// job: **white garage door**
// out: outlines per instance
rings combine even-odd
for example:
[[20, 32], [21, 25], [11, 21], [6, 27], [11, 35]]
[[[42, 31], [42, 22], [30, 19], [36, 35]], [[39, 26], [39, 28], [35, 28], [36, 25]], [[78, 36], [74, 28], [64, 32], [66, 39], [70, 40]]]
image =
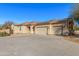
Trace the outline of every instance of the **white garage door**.
[[47, 27], [36, 27], [35, 30], [35, 34], [46, 35], [47, 35]]
[[54, 32], [54, 34], [61, 35], [62, 33], [62, 27], [58, 26], [60, 27], [53, 27], [53, 29], [52, 29]]

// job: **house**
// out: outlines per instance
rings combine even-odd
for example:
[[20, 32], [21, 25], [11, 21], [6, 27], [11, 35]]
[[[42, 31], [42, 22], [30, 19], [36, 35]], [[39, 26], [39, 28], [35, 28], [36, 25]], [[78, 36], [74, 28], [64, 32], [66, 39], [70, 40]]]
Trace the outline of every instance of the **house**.
[[16, 24], [11, 26], [12, 29], [14, 34], [19, 33], [33, 34], [44, 35], [51, 35], [55, 34], [58, 35], [62, 35], [63, 34], [63, 30], [66, 24], [66, 20], [50, 20], [52, 21], [44, 22], [27, 22], [20, 24]]
[[32, 33], [32, 26], [34, 26], [34, 22], [24, 22], [26, 23], [18, 24], [12, 24], [11, 28], [12, 28], [14, 34], [21, 33], [25, 33], [29, 34]]
[[64, 33], [64, 29], [66, 26], [65, 27], [66, 23], [66, 20], [62, 20], [58, 21], [59, 20], [54, 20], [52, 21], [51, 19], [51, 21], [39, 23], [35, 26], [35, 34], [38, 34], [47, 35], [45, 34], [50, 35], [55, 35], [53, 34], [58, 35], [62, 35]]

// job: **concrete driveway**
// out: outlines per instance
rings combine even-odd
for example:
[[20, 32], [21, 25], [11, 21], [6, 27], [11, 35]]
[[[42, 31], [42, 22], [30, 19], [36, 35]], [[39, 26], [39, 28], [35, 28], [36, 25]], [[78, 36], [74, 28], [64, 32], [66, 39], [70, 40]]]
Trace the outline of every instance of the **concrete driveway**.
[[55, 36], [51, 35], [53, 36], [49, 36], [35, 35], [22, 35], [18, 36], [14, 35], [13, 36], [0, 38], [0, 55], [9, 56], [62, 56], [67, 55], [65, 56], [74, 55], [78, 55], [79, 57], [79, 44], [74, 43], [66, 40], [64, 40], [64, 38], [59, 36]]

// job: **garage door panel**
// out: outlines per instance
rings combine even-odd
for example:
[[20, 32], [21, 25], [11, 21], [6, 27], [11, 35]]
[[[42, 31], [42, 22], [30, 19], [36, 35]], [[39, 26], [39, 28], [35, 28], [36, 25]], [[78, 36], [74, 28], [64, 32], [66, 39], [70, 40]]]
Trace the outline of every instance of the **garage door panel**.
[[53, 27], [52, 29], [54, 32], [54, 34], [61, 34], [62, 30], [62, 27]]
[[47, 34], [47, 27], [37, 27], [36, 26], [35, 31], [36, 34], [45, 35]]

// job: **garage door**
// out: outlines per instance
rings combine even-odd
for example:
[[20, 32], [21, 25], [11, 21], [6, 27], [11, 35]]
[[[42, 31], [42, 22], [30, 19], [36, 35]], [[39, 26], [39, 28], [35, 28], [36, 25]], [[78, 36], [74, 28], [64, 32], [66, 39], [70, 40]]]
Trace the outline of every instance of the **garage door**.
[[43, 27], [39, 26], [41, 27], [35, 27], [35, 34], [46, 35], [47, 35], [47, 27]]
[[54, 32], [54, 34], [59, 35], [63, 34], [62, 33], [62, 27], [58, 26], [57, 27], [53, 27], [52, 29]]

